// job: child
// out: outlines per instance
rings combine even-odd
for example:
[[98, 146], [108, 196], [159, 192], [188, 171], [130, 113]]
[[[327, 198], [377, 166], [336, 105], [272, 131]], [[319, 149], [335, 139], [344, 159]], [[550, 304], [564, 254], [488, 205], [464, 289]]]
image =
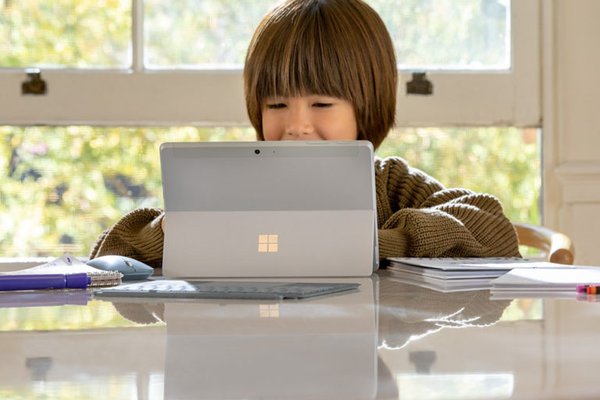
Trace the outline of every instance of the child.
[[[248, 114], [260, 140], [369, 140], [377, 149], [394, 124], [397, 80], [397, 69], [392, 42], [386, 27], [376, 12], [361, 0], [288, 0], [271, 10], [260, 23], [251, 41], [246, 58], [244, 73], [244, 84]], [[447, 189], [426, 174], [410, 167], [400, 157], [375, 160], [379, 246], [379, 256], [453, 257], [519, 256], [517, 238], [512, 224], [504, 215], [498, 200], [490, 195], [474, 193], [465, 189]], [[114, 226], [102, 234], [92, 249], [91, 258], [108, 254], [126, 255], [157, 267], [161, 266], [163, 234], [161, 227], [163, 212], [157, 209], [138, 209], [125, 216]]]

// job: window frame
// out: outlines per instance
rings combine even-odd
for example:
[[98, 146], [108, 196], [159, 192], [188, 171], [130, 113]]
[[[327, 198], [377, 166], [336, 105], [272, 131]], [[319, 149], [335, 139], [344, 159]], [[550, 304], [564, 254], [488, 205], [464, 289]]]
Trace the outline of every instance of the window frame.
[[[249, 126], [244, 100], [242, 72], [241, 68], [181, 70], [150, 70], [143, 67], [143, 0], [132, 0], [132, 66], [127, 70], [42, 69], [42, 77], [48, 84], [48, 93], [42, 96], [21, 95], [20, 88], [26, 77], [25, 68], [0, 69], [0, 124], [21, 126], [36, 125], [155, 126]], [[433, 95], [406, 95], [405, 86], [414, 71], [400, 70], [396, 126], [403, 127], [443, 126], [505, 126], [528, 127], [541, 125], [541, 0], [514, 0], [511, 5], [512, 68], [508, 71], [467, 71], [433, 70], [427, 71], [427, 77], [433, 84]]]

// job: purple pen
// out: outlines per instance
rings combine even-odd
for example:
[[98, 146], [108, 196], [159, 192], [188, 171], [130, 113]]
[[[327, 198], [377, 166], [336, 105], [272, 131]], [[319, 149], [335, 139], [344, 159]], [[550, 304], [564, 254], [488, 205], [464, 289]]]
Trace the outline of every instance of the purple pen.
[[36, 274], [0, 275], [0, 291], [31, 290], [58, 289], [76, 288], [85, 289], [91, 282], [91, 278], [85, 273], [76, 273], [74, 274]]

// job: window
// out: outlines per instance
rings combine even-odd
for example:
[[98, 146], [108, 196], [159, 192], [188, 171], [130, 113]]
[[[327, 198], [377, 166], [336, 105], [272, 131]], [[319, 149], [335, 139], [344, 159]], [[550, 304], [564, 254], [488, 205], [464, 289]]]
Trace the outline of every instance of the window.
[[[162, 205], [157, 147], [166, 140], [253, 140], [243, 100], [241, 69], [246, 46], [257, 22], [275, 0], [183, 0], [175, 2], [163, 0], [68, 0], [57, 2], [35, 0], [27, 2], [0, 1], [0, 164], [4, 172], [0, 177], [0, 252], [7, 256], [57, 255], [66, 250], [85, 256], [97, 235], [134, 207]], [[400, 155], [449, 186], [463, 186], [499, 195], [511, 218], [538, 222], [540, 177], [539, 0], [406, 0], [399, 4], [390, 0], [368, 0], [383, 16], [395, 41], [401, 77], [398, 96], [397, 129], [387, 138], [378, 155]], [[38, 67], [48, 88], [45, 96], [21, 95], [28, 67]], [[433, 83], [433, 95], [406, 95], [406, 85], [419, 70]], [[491, 166], [497, 167], [489, 177], [480, 171]]]
[[[4, 172], [0, 178], [0, 251], [4, 256], [59, 255], [64, 251], [86, 255], [100, 232], [112, 225], [123, 214], [138, 207], [162, 207], [162, 193], [157, 148], [163, 141], [254, 140], [253, 130], [247, 127], [208, 128], [188, 127], [150, 128], [73, 126], [65, 127], [6, 127], [0, 127], [0, 163]], [[410, 164], [427, 172], [450, 187], [469, 187], [498, 196], [504, 205], [507, 215], [514, 220], [538, 222], [538, 198], [540, 182], [539, 132], [534, 129], [496, 128], [408, 128], [394, 130], [378, 151], [378, 156], [402, 155]]]
[[[107, 125], [247, 125], [242, 87], [241, 65], [250, 34], [265, 11], [274, 4], [275, 0], [212, 0], [171, 2], [166, 0], [106, 0], [101, 7], [91, 0], [52, 2], [36, 0], [28, 2], [6, 1], [0, 4], [0, 65], [3, 69], [0, 74], [0, 121], [8, 125], [46, 124], [61, 125], [80, 123]], [[540, 76], [539, 69], [540, 25], [539, 0], [436, 0], [407, 0], [399, 4], [391, 0], [369, 0], [386, 21], [396, 42], [401, 73], [398, 108], [398, 126], [538, 126], [540, 122]], [[39, 66], [48, 85], [48, 95], [41, 97], [20, 95], [21, 83], [26, 77], [22, 68]], [[406, 95], [405, 86], [415, 70], [427, 70], [433, 89], [433, 96]]]
[[0, 229], [0, 252], [5, 256], [60, 255], [65, 251], [78, 255], [87, 255], [99, 234], [127, 212], [139, 207], [162, 207], [162, 192], [159, 164], [159, 143], [176, 141], [254, 140], [251, 128], [199, 128], [195, 127], [147, 128], [72, 126], [64, 127], [0, 127], [0, 162], [5, 172], [0, 178], [0, 213], [2, 217]]

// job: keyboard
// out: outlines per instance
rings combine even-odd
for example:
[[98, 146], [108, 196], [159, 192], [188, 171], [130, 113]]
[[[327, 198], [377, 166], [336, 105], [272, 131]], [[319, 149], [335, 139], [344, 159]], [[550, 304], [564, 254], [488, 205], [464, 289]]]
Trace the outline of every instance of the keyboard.
[[280, 282], [232, 281], [203, 281], [181, 280], [157, 280], [153, 281], [116, 286], [116, 287], [96, 289], [93, 296], [106, 297], [141, 297], [164, 298], [186, 298], [271, 300], [300, 299], [355, 290], [361, 285], [354, 283], [316, 283], [298, 282], [294, 283]]

